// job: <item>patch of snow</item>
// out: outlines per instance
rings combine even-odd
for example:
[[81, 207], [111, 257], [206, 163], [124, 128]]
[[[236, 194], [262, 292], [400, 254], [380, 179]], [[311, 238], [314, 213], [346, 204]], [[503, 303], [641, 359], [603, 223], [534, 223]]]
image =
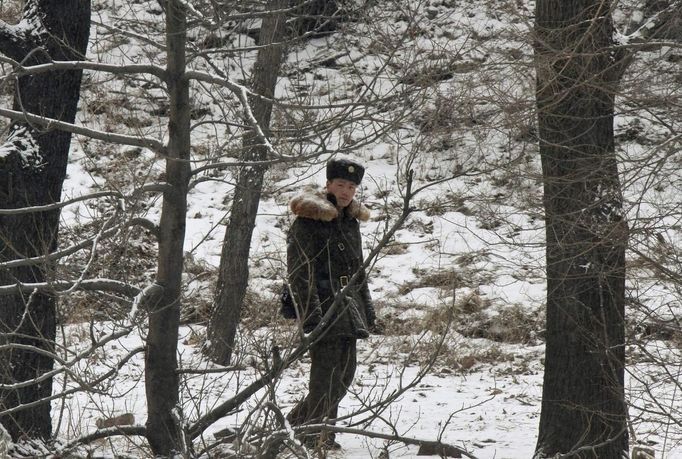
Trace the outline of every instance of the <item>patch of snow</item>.
[[23, 125], [15, 125], [9, 135], [4, 144], [0, 146], [0, 160], [5, 160], [13, 155], [19, 156], [21, 166], [25, 169], [30, 169], [36, 172], [43, 170], [46, 164], [41, 154], [39, 145], [33, 137], [29, 128]]

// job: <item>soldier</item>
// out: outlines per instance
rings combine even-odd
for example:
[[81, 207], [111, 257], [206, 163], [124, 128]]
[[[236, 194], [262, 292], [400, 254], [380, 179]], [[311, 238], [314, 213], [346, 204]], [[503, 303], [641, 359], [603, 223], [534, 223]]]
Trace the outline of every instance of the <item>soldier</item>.
[[[369, 337], [369, 330], [377, 331], [376, 318], [364, 270], [361, 237], [358, 220], [367, 222], [370, 210], [353, 198], [364, 174], [364, 167], [357, 162], [346, 159], [332, 159], [326, 165], [327, 182], [323, 193], [305, 192], [291, 200], [290, 207], [296, 218], [291, 227], [287, 241], [287, 258], [289, 286], [306, 334], [317, 326], [334, 301], [335, 295], [348, 284], [352, 276], [359, 271], [359, 277], [337, 307], [321, 338], [312, 344], [309, 350], [311, 365], [308, 395], [295, 406], [286, 418], [293, 425], [320, 422], [333, 423], [337, 415], [338, 406], [352, 382], [356, 367], [356, 339]], [[319, 432], [302, 437], [307, 446], [320, 446], [327, 449], [340, 449], [333, 432]]]

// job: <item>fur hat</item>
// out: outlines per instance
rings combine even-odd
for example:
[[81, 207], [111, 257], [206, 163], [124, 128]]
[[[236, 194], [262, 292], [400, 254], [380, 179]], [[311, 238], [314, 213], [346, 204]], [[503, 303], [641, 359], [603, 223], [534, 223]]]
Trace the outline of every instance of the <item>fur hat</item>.
[[356, 162], [345, 158], [339, 158], [337, 159], [332, 159], [327, 162], [326, 173], [327, 180], [332, 180], [336, 178], [339, 178], [351, 181], [358, 185], [361, 183], [365, 170], [363, 166]]

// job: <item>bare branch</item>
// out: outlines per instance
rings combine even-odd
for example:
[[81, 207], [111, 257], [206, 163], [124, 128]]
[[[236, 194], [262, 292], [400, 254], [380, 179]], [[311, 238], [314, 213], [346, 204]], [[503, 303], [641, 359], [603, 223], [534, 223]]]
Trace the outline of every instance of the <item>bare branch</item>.
[[0, 115], [16, 121], [26, 121], [50, 129], [59, 129], [79, 135], [82, 135], [94, 139], [119, 144], [147, 148], [163, 156], [166, 156], [166, 146], [161, 142], [152, 138], [111, 133], [96, 130], [84, 127], [29, 113], [2, 108], [0, 108]]
[[[641, 42], [647, 39], [648, 31], [656, 28], [660, 26], [662, 22], [666, 20], [666, 14], [678, 14], [682, 1], [676, 0], [671, 2], [667, 7], [657, 12], [650, 17], [642, 21], [636, 29], [626, 35], [620, 35], [615, 37], [615, 42], [622, 43]], [[676, 46], [680, 46], [678, 42]]]
[[245, 371], [247, 368], [243, 366], [225, 366], [227, 367], [213, 368], [202, 369], [182, 368], [178, 368], [175, 373], [182, 374], [203, 374], [222, 373], [234, 371]]
[[104, 191], [102, 192], [97, 192], [81, 196], [64, 201], [46, 205], [7, 209], [0, 209], [0, 216], [16, 215], [48, 211], [53, 210], [60, 209], [74, 203], [104, 197], [111, 197], [122, 198], [123, 196], [120, 192], [112, 191]]
[[[17, 293], [31, 293], [36, 290], [42, 292], [54, 292], [59, 293], [64, 290], [72, 289], [76, 282], [74, 281], [49, 281], [51, 282], [33, 283], [24, 283], [18, 282], [17, 284], [0, 286], [0, 296], [10, 295]], [[131, 298], [138, 294], [140, 290], [138, 288], [126, 283], [110, 279], [85, 279], [80, 282], [77, 290], [84, 291], [103, 291], [121, 294]]]
[[134, 426], [117, 426], [104, 429], [99, 429], [94, 432], [81, 437], [68, 443], [60, 452], [67, 452], [81, 445], [88, 444], [101, 439], [114, 437], [115, 436], [128, 436], [133, 435], [145, 437], [146, 435], [146, 428], [143, 426], [138, 425]]
[[477, 459], [476, 456], [461, 448], [450, 444], [437, 441], [426, 440], [403, 436], [396, 434], [388, 434], [361, 429], [339, 426], [328, 424], [310, 424], [308, 425], [291, 427], [297, 432], [316, 431], [325, 430], [330, 432], [347, 433], [373, 438], [383, 439], [389, 441], [402, 443], [408, 445], [414, 445], [426, 448], [433, 451], [433, 455], [446, 456], [453, 456], [457, 453], [471, 459]]
[[[332, 103], [320, 105], [313, 105], [315, 104], [306, 105], [282, 102], [281, 100], [270, 99], [260, 94], [255, 93], [245, 86], [239, 84], [227, 78], [195, 70], [191, 70], [185, 73], [186, 78], [213, 84], [224, 87], [230, 90], [239, 97], [240, 93], [244, 92], [246, 96], [264, 100], [278, 107], [296, 109], [317, 109], [322, 110], [342, 108], [356, 108], [366, 106], [374, 106], [379, 102], [374, 99], [371, 103], [354, 100], [355, 101], [340, 103]], [[383, 102], [392, 100], [398, 97], [391, 95], [379, 100]]]
[[15, 62], [0, 58], [0, 61], [8, 62], [16, 67], [13, 71], [5, 75], [2, 79], [4, 79], [38, 74], [52, 71], [67, 70], [94, 70], [118, 75], [123, 74], [149, 74], [155, 76], [165, 82], [167, 77], [165, 69], [151, 64], [135, 64], [121, 65], [84, 61], [54, 61], [47, 63], [30, 66], [22, 66]]
[[117, 36], [125, 36], [130, 37], [157, 48], [162, 52], [166, 52], [166, 47], [164, 44], [155, 42], [147, 37], [139, 34], [103, 23], [96, 21], [92, 20], [91, 23], [96, 26], [101, 27], [111, 32]]
[[[48, 262], [54, 261], [67, 256], [84, 249], [91, 247], [94, 243], [94, 239], [90, 238], [66, 248], [47, 255], [25, 258], [21, 258], [0, 263], [0, 269], [5, 268], [11, 268], [21, 266], [33, 266]], [[124, 228], [138, 224], [143, 221], [145, 222], [142, 226], [154, 225], [144, 219], [134, 219], [114, 227], [103, 232], [101, 237], [105, 238], [115, 235]]]

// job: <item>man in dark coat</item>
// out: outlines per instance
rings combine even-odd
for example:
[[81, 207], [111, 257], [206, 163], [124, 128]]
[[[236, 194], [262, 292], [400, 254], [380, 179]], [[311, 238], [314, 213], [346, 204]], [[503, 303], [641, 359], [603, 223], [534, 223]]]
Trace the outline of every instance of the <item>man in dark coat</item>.
[[[291, 200], [290, 208], [297, 217], [291, 226], [287, 241], [288, 278], [294, 303], [304, 331], [308, 333], [317, 327], [334, 302], [335, 296], [345, 287], [356, 272], [360, 275], [347, 290], [347, 294], [334, 309], [331, 319], [323, 324], [324, 334], [310, 346], [311, 367], [308, 395], [295, 406], [287, 417], [292, 425], [323, 422], [332, 423], [337, 416], [338, 406], [352, 382], [356, 367], [356, 339], [369, 337], [369, 330], [374, 329], [376, 318], [364, 270], [361, 237], [358, 220], [365, 221], [369, 219], [369, 210], [353, 198], [364, 174], [364, 168], [359, 163], [346, 159], [333, 159], [326, 164], [327, 181], [324, 193], [306, 192]], [[332, 432], [318, 433], [303, 437], [306, 444], [331, 449], [341, 448]]]

